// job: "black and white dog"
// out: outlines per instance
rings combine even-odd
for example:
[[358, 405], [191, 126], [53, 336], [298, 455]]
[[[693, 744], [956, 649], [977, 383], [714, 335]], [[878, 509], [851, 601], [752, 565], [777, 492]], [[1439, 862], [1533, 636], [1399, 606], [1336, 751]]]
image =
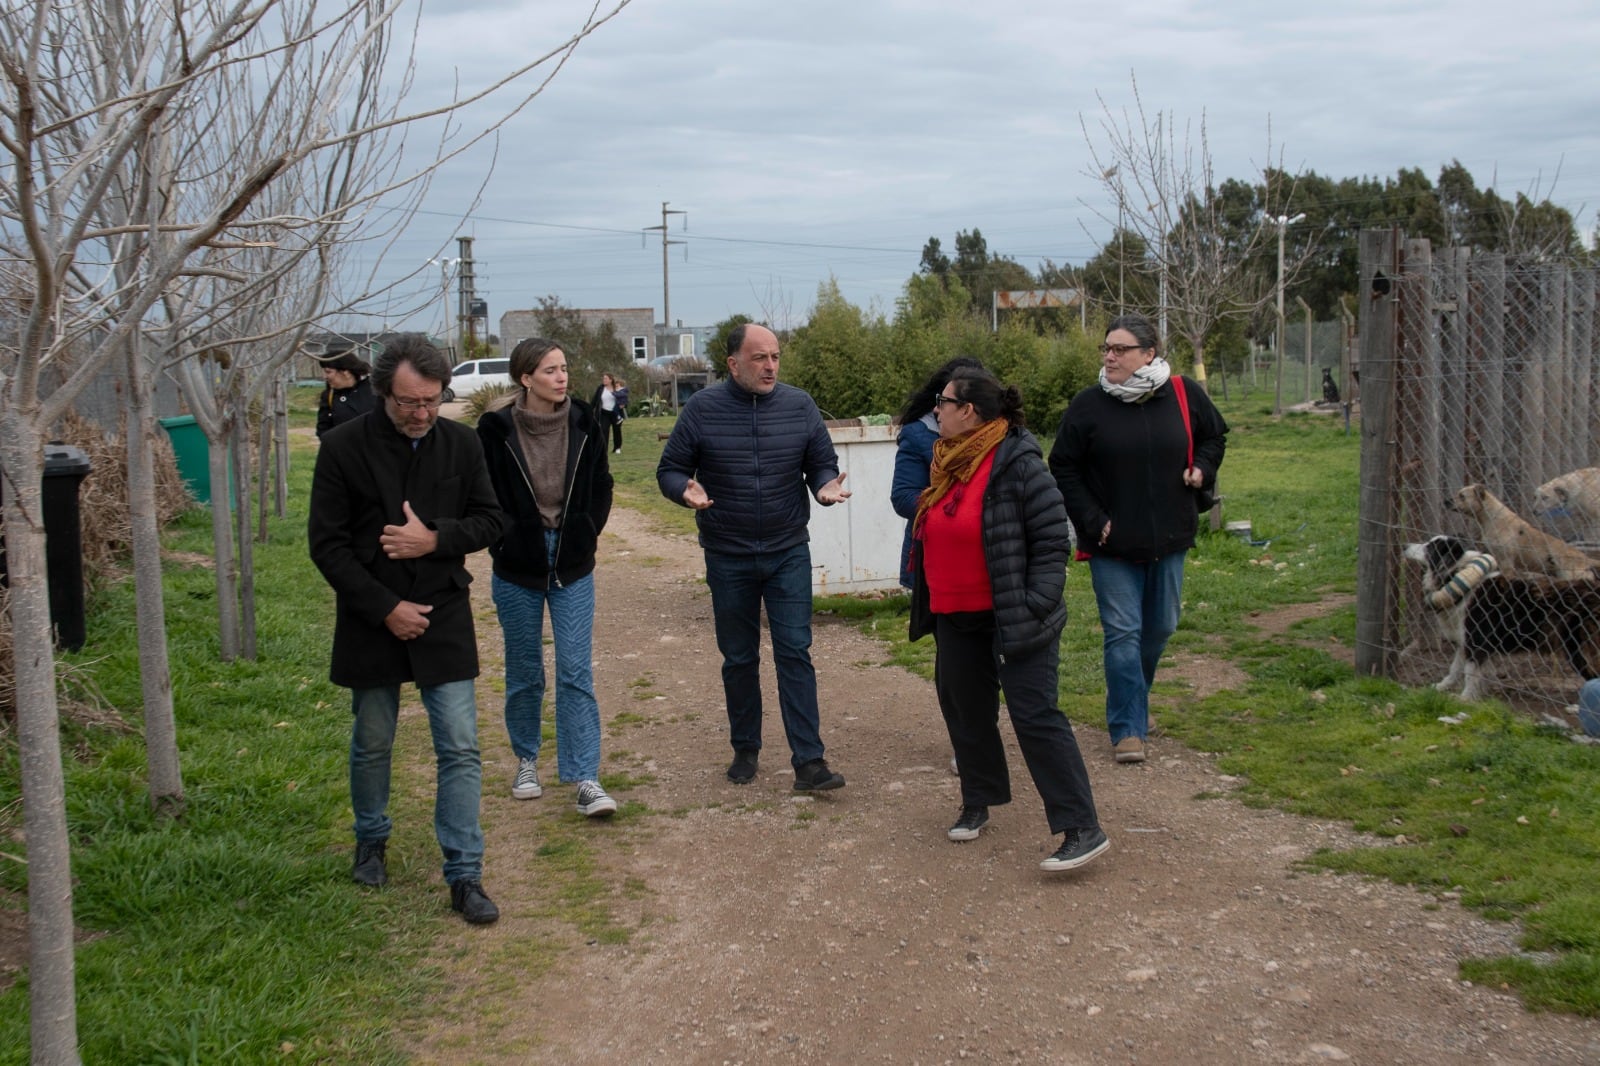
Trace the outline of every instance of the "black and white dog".
[[1404, 557], [1423, 566], [1425, 607], [1438, 623], [1439, 634], [1455, 652], [1447, 674], [1435, 687], [1448, 692], [1461, 683], [1461, 699], [1472, 701], [1483, 696], [1483, 668], [1492, 656], [1525, 651], [1560, 652], [1585, 680], [1600, 677], [1600, 582], [1590, 579], [1558, 579], [1533, 574], [1511, 575], [1500, 573], [1493, 557], [1471, 550], [1460, 538], [1442, 535], [1406, 547]]

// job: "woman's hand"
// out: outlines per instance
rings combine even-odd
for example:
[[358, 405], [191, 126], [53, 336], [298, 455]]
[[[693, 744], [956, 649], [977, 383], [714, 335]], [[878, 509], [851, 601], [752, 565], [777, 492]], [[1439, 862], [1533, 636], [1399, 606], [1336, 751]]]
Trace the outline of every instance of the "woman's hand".
[[1184, 471], [1183, 478], [1185, 485], [1194, 489], [1199, 489], [1203, 487], [1204, 477], [1203, 471], [1199, 468], [1195, 466], [1191, 466]]
[[1099, 540], [1099, 545], [1103, 546], [1107, 542], [1112, 526], [1112, 522], [1108, 519], [1103, 528]]

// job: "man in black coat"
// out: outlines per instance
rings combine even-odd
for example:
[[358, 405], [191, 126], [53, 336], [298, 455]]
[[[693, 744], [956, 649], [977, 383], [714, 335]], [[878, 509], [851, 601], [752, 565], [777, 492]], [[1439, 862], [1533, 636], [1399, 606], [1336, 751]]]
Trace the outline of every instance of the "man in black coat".
[[437, 417], [451, 366], [439, 350], [419, 337], [403, 337], [390, 344], [377, 359], [371, 378], [379, 407], [330, 431], [322, 440], [312, 484], [309, 544], [311, 557], [336, 593], [336, 617], [330, 680], [352, 690], [351, 792], [356, 840], [353, 879], [372, 887], [386, 882], [385, 845], [393, 824], [387, 815], [392, 750], [402, 682], [416, 683], [429, 718], [437, 762], [435, 826], [454, 909], [474, 925], [495, 922], [499, 912], [481, 887], [483, 836], [479, 822], [481, 762], [476, 733], [475, 679], [479, 668], [465, 554], [485, 548], [501, 535], [503, 520], [475, 433], [464, 425]]

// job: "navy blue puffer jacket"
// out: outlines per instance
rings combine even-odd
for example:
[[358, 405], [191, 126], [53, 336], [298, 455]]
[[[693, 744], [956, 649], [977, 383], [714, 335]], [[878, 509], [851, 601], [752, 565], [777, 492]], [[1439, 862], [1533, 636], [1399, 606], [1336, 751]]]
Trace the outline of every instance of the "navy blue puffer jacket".
[[737, 555], [782, 551], [808, 541], [809, 497], [838, 476], [838, 457], [817, 407], [806, 391], [780, 383], [768, 394], [753, 394], [729, 379], [693, 395], [686, 404], [664, 448], [657, 470], [658, 485], [665, 498], [683, 504], [683, 492], [691, 477], [703, 486], [713, 505], [696, 513], [700, 544], [708, 550]]

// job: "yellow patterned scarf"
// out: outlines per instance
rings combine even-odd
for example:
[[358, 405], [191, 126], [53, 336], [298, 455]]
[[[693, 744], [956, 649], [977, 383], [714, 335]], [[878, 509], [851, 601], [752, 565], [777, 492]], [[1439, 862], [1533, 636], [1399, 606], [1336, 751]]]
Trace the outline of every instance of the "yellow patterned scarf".
[[926, 513], [944, 497], [953, 493], [945, 509], [947, 514], [953, 514], [962, 497], [965, 484], [970, 481], [985, 459], [1006, 436], [1010, 428], [1009, 419], [1001, 417], [991, 420], [956, 438], [939, 438], [934, 444], [929, 487], [920, 495], [913, 527], [915, 535], [920, 537]]

